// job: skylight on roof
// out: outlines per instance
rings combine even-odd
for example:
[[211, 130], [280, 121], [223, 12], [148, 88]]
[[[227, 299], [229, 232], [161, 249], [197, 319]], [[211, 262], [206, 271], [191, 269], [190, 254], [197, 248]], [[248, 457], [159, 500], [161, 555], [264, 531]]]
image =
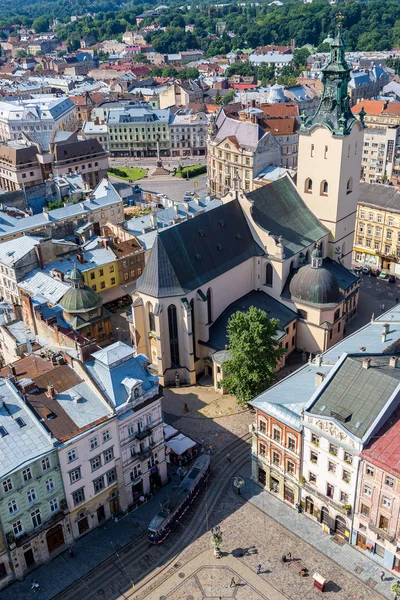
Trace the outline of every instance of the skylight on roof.
[[21, 429], [23, 427], [26, 426], [26, 424], [22, 417], [17, 417], [16, 420], [16, 422]]
[[4, 428], [6, 427], [0, 426], [0, 434], [3, 438], [4, 437], [9, 434], [8, 433], [6, 429]]

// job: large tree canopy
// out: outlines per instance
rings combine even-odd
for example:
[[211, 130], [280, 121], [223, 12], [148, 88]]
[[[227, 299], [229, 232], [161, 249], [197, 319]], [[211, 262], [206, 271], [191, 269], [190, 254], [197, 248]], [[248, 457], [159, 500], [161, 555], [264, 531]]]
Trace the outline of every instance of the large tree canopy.
[[247, 312], [239, 311], [232, 315], [228, 322], [227, 330], [229, 342], [229, 350], [231, 358], [223, 363], [224, 376], [222, 384], [228, 391], [236, 396], [239, 404], [245, 405], [250, 400], [265, 390], [273, 381], [276, 365], [286, 350], [277, 346], [276, 337], [279, 326], [279, 321], [275, 319], [269, 319], [265, 311], [251, 306]]

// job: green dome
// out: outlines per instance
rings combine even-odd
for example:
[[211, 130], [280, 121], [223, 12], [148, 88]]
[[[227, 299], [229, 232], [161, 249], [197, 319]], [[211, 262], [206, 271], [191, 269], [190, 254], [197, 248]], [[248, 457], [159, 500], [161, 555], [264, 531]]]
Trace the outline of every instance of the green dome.
[[101, 297], [91, 288], [85, 285], [81, 271], [79, 271], [75, 265], [69, 276], [71, 286], [61, 299], [59, 304], [66, 313], [84, 313], [99, 307], [103, 301]]
[[85, 285], [77, 289], [72, 287], [65, 293], [60, 302], [60, 304], [64, 311], [68, 313], [83, 313], [101, 306], [103, 299], [88, 286]]

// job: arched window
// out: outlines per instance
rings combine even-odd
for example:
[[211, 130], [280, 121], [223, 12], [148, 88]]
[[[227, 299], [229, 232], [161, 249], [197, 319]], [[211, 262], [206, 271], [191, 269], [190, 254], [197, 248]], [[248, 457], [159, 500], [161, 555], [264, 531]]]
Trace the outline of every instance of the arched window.
[[177, 313], [175, 305], [171, 304], [168, 308], [168, 319], [169, 333], [170, 343], [171, 365], [173, 367], [177, 367], [180, 365], [179, 354], [178, 325], [177, 322]]
[[194, 300], [193, 298], [190, 302], [191, 312], [191, 325], [192, 329], [193, 347], [194, 356], [195, 360], [197, 360], [196, 349], [196, 340], [195, 315]]
[[149, 301], [147, 304], [148, 318], [149, 331], [151, 332], [155, 332], [155, 318], [152, 305]]
[[273, 269], [271, 263], [266, 263], [265, 270], [265, 284], [268, 285], [272, 286], [273, 284]]
[[308, 263], [309, 261], [309, 252], [308, 249], [305, 255], [305, 262]]
[[312, 180], [309, 178], [308, 177], [305, 181], [305, 192], [307, 193], [311, 193], [312, 191]]
[[211, 288], [208, 288], [206, 295], [207, 301], [207, 314], [208, 324], [211, 324], [212, 322], [212, 295]]
[[346, 194], [348, 194], [352, 192], [353, 186], [353, 181], [352, 177], [350, 177], [347, 183], [346, 190]]
[[323, 195], [327, 195], [328, 193], [329, 185], [328, 187], [328, 182], [325, 180], [324, 179], [321, 183], [320, 190], [320, 194]]

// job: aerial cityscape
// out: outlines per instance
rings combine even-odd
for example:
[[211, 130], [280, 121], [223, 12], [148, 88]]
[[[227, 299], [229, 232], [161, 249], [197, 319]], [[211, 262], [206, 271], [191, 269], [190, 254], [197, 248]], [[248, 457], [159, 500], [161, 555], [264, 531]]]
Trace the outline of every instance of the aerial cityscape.
[[400, 0], [289, 0], [157, 5], [149, 1], [95, 0], [3, 0], [0, 26], [0, 600], [214, 600], [314, 600], [329, 592], [338, 600], [400, 600]]

